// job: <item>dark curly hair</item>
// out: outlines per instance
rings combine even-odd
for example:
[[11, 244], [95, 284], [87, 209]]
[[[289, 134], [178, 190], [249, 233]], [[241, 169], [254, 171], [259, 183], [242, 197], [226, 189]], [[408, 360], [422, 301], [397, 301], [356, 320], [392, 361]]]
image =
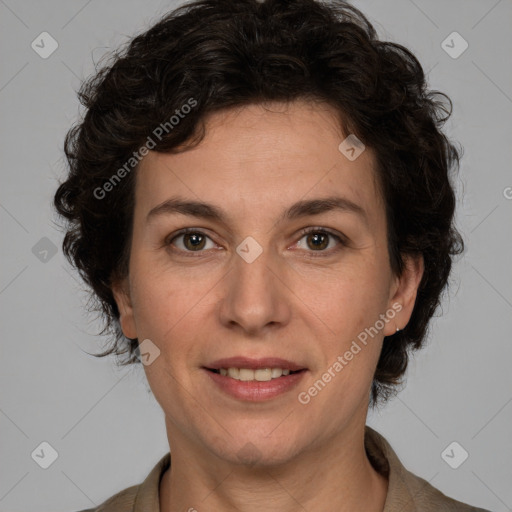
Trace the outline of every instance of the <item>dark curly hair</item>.
[[[360, 11], [342, 0], [323, 3], [312, 0], [199, 0], [179, 7], [112, 55], [95, 76], [84, 82], [78, 94], [86, 114], [66, 135], [65, 150], [70, 173], [55, 193], [54, 205], [66, 224], [63, 252], [90, 288], [94, 311], [98, 311], [105, 321], [101, 335], [110, 334], [110, 348], [97, 356], [128, 354], [121, 366], [137, 362], [138, 339], [126, 339], [119, 325], [119, 312], [111, 289], [113, 281], [127, 276], [133, 215], [136, 158], [151, 138], [153, 151], [178, 152], [198, 144], [204, 137], [206, 115], [223, 109], [270, 101], [289, 102], [299, 99], [327, 103], [339, 111], [341, 127], [346, 134], [352, 133], [375, 152], [379, 185], [386, 204], [388, 249], [391, 267], [396, 276], [402, 275], [405, 254], [424, 255], [424, 270], [411, 319], [402, 331], [385, 338], [371, 390], [372, 406], [392, 396], [407, 367], [409, 349], [420, 349], [427, 335], [429, 321], [438, 307], [451, 270], [453, 256], [464, 251], [464, 242], [454, 225], [455, 195], [450, 180], [450, 170], [458, 169], [461, 153], [440, 130], [451, 114], [452, 102], [444, 93], [428, 90], [424, 71], [412, 52], [399, 44], [377, 40], [375, 29]], [[186, 104], [193, 105], [186, 116], [179, 115]], [[158, 125], [166, 126], [154, 137]]]

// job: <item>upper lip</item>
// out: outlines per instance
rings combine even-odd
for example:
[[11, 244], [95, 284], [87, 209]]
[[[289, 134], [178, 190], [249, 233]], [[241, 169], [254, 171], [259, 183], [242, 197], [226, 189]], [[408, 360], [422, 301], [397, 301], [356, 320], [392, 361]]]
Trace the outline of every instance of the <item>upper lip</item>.
[[214, 361], [205, 366], [205, 368], [218, 370], [221, 368], [240, 368], [251, 369], [276, 368], [287, 369], [291, 371], [294, 371], [306, 369], [305, 367], [294, 362], [279, 358], [273, 357], [256, 359], [238, 356], [237, 357], [225, 358]]

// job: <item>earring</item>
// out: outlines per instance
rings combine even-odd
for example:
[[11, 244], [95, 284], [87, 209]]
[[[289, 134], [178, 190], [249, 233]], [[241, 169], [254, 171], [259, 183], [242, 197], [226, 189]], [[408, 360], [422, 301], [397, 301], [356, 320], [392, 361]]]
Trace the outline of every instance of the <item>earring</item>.
[[399, 332], [401, 329], [397, 327], [396, 329], [396, 333], [395, 334]]

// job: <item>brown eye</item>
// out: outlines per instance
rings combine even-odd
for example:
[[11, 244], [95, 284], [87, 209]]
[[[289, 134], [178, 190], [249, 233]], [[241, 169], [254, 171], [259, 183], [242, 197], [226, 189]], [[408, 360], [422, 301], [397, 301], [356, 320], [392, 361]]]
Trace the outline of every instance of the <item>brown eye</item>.
[[[178, 233], [167, 242], [167, 245], [175, 247], [177, 251], [186, 252], [202, 252], [205, 248], [208, 249], [213, 248], [215, 244], [211, 240], [208, 236], [200, 231], [189, 230], [185, 230]], [[211, 247], [205, 247], [209, 240], [211, 244]]]
[[[333, 233], [329, 230], [317, 228], [306, 228], [300, 233], [303, 235], [297, 244], [300, 248], [302, 239], [306, 239], [305, 248], [308, 253], [322, 253], [317, 256], [321, 256], [323, 252], [327, 255], [338, 250], [345, 245], [345, 240], [342, 235]], [[332, 239], [336, 242], [330, 248], [328, 247]]]
[[320, 250], [324, 249], [328, 246], [329, 242], [329, 235], [321, 232], [316, 232], [314, 233], [308, 234], [306, 238], [308, 242], [308, 247], [315, 249], [320, 249]]
[[183, 235], [184, 245], [188, 249], [193, 251], [196, 250], [200, 250], [204, 248], [206, 238], [202, 235], [197, 233], [187, 234]]

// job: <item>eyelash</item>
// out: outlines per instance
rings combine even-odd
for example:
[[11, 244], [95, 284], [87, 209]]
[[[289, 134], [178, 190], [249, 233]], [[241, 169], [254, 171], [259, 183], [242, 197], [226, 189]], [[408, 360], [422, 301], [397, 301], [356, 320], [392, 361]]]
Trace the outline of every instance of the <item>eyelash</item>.
[[[328, 229], [319, 227], [312, 227], [308, 228], [305, 228], [300, 231], [300, 236], [299, 241], [307, 235], [311, 233], [319, 233], [326, 234], [337, 240], [340, 246], [326, 250], [314, 251], [305, 251], [311, 253], [309, 257], [321, 257], [327, 255], [331, 255], [335, 252], [341, 250], [341, 246], [343, 247], [347, 245], [346, 239], [341, 235], [334, 232]], [[168, 238], [165, 243], [166, 246], [171, 246], [173, 241], [179, 237], [188, 234], [198, 234], [211, 239], [208, 235], [199, 229], [191, 228], [185, 228], [175, 233]], [[189, 257], [200, 257], [205, 250], [197, 251], [186, 251], [179, 249], [173, 249], [173, 251], [184, 253]]]

